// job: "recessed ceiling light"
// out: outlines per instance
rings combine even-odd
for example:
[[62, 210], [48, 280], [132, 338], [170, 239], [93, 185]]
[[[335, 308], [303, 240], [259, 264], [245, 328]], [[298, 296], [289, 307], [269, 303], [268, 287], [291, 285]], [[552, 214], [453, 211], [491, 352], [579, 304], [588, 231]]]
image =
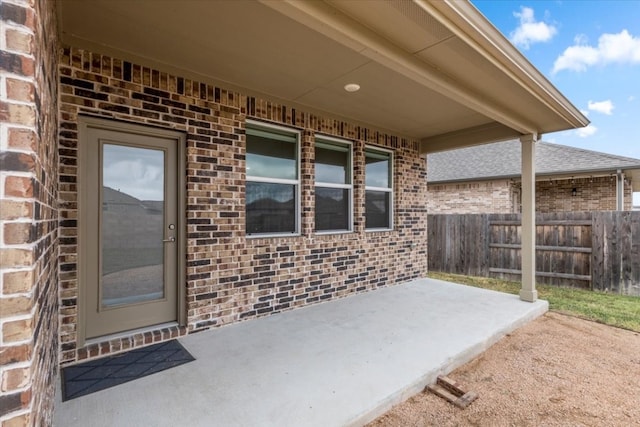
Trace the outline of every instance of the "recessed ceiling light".
[[354, 83], [350, 83], [345, 85], [344, 88], [347, 92], [355, 92], [359, 90], [360, 90], [360, 85]]

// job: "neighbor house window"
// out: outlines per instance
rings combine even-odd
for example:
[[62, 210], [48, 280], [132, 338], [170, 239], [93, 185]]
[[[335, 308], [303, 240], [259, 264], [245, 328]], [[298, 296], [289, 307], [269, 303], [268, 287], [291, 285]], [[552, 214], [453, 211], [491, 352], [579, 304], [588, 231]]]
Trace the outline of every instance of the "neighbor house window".
[[315, 145], [315, 231], [320, 232], [347, 232], [352, 230], [352, 194], [353, 190], [352, 181], [352, 166], [351, 144], [327, 138], [317, 138]]
[[300, 202], [299, 191], [300, 187], [299, 172], [299, 133], [282, 128], [251, 123], [246, 125], [246, 231], [248, 235], [284, 235], [297, 234], [299, 230]]
[[393, 160], [391, 152], [385, 150], [366, 147], [365, 152], [365, 225], [367, 230], [384, 229], [392, 229], [393, 184], [392, 179], [393, 175], [392, 166]]

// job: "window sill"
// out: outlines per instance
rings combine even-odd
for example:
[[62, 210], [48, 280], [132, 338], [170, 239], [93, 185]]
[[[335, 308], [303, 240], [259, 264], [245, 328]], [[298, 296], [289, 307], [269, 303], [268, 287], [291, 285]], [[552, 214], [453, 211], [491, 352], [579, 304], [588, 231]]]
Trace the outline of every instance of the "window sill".
[[336, 230], [334, 231], [316, 231], [314, 234], [317, 236], [336, 235], [345, 234], [352, 234], [355, 232], [352, 230]]
[[384, 232], [391, 232], [395, 230], [392, 228], [373, 228], [371, 229], [365, 229], [365, 233], [369, 233]]
[[261, 239], [282, 238], [295, 237], [299, 237], [302, 235], [299, 233], [280, 233], [276, 234], [247, 234], [245, 235], [246, 239], [252, 239], [250, 240]]

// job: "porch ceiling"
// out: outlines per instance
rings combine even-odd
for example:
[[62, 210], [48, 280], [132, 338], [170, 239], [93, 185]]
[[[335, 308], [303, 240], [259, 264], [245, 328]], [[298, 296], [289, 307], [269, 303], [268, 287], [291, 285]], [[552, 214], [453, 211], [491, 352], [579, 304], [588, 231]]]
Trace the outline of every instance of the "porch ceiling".
[[[63, 0], [58, 2], [61, 37], [65, 44], [112, 55], [186, 76], [223, 84], [229, 88], [266, 97], [420, 140], [424, 152], [453, 148], [519, 136], [528, 133], [544, 133], [587, 125], [587, 119], [565, 98], [468, 2], [380, 1], [361, 2], [334, 0], [307, 2], [283, 1], [95, 0], [89, 1]], [[343, 88], [346, 83], [358, 83], [362, 89], [349, 94]]]

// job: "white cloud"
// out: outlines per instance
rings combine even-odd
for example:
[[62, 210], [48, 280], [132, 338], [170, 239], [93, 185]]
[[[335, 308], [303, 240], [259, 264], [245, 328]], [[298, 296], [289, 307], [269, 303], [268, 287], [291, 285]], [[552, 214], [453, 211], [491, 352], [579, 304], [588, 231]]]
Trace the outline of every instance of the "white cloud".
[[580, 137], [585, 138], [591, 136], [597, 132], [597, 127], [591, 124], [590, 124], [585, 127], [576, 130], [577, 135]]
[[602, 101], [598, 102], [594, 102], [590, 100], [588, 102], [588, 109], [592, 111], [598, 112], [607, 115], [612, 115], [612, 111], [614, 107], [613, 103], [609, 100]]
[[521, 7], [521, 12], [514, 12], [514, 16], [520, 19], [520, 24], [510, 35], [511, 42], [524, 49], [528, 49], [532, 43], [547, 42], [557, 33], [557, 29], [554, 26], [541, 21], [536, 22], [533, 8]]
[[634, 95], [630, 95], [627, 99], [628, 102], [632, 102], [637, 98]]
[[576, 71], [585, 71], [589, 66], [600, 65], [605, 65], [613, 63], [626, 64], [640, 64], [640, 37], [633, 37], [626, 29], [617, 34], [602, 34], [599, 39], [596, 47], [587, 45], [586, 38], [581, 35], [576, 37], [574, 45], [567, 48], [554, 62], [553, 73], [566, 69]]
[[589, 115], [589, 111], [581, 109], [580, 108], [580, 112], [585, 116], [588, 116]]

